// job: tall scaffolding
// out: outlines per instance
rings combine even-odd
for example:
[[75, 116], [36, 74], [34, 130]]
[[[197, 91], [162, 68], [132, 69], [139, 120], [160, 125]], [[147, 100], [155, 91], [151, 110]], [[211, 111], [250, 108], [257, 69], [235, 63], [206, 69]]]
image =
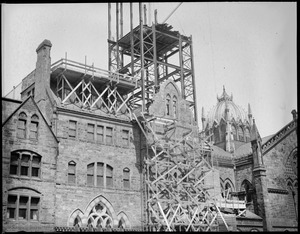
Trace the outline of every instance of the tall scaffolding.
[[130, 2], [130, 32], [123, 36], [123, 3], [116, 3], [115, 32], [112, 34], [112, 29], [111, 4], [108, 2], [108, 49], [109, 59], [108, 70], [123, 74], [127, 73], [137, 78], [138, 82], [138, 88], [131, 93], [130, 101], [130, 105], [133, 109], [139, 107], [144, 111], [146, 110], [146, 105], [152, 101], [154, 93], [158, 92], [160, 84], [167, 79], [172, 79], [179, 87], [183, 98], [189, 102], [189, 106], [194, 115], [194, 119], [197, 123], [197, 109], [195, 87], [195, 79], [194, 72], [192, 36], [188, 37], [180, 34], [179, 32], [173, 31], [171, 25], [157, 23], [157, 18], [151, 25], [147, 25], [146, 8], [139, 3], [139, 25], [133, 27], [133, 4]]
[[[112, 19], [111, 15], [112, 7], [108, 2], [108, 51], [109, 55], [108, 68], [109, 72], [116, 72], [120, 74], [128, 74], [137, 80], [137, 87], [132, 91], [128, 100], [128, 105], [133, 113], [133, 118], [138, 124], [146, 139], [145, 150], [141, 153], [143, 164], [143, 177], [144, 226], [145, 230], [154, 231], [164, 230], [171, 231], [217, 231], [219, 226], [217, 217], [221, 217], [226, 227], [226, 223], [219, 208], [216, 204], [216, 198], [213, 186], [208, 186], [207, 180], [214, 177], [210, 146], [199, 139], [197, 129], [197, 111], [193, 57], [192, 37], [187, 37], [173, 30], [169, 24], [159, 24], [155, 15], [155, 23], [146, 24], [146, 8], [139, 2], [139, 25], [133, 27], [133, 6], [130, 2], [130, 32], [123, 36], [123, 3], [116, 3], [115, 8], [116, 13], [115, 22], [115, 33], [112, 33]], [[182, 99], [186, 100], [191, 111], [195, 125], [187, 125], [168, 119], [161, 118], [149, 113], [149, 106], [153, 102], [154, 96], [159, 90], [162, 83], [167, 80], [171, 80], [179, 87]]]

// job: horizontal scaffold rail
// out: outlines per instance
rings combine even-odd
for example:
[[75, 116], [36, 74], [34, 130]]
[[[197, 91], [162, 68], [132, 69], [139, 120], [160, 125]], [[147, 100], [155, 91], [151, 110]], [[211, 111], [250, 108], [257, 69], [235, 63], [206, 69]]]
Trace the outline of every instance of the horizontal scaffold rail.
[[62, 73], [67, 70], [71, 70], [75, 71], [89, 75], [94, 78], [103, 78], [117, 83], [122, 82], [133, 84], [134, 84], [136, 88], [138, 85], [138, 81], [137, 76], [134, 77], [128, 74], [123, 74], [121, 73], [108, 71], [103, 69], [88, 65], [77, 62], [67, 59], [62, 58], [56, 62], [51, 65], [51, 71], [53, 72], [58, 69], [62, 69]]

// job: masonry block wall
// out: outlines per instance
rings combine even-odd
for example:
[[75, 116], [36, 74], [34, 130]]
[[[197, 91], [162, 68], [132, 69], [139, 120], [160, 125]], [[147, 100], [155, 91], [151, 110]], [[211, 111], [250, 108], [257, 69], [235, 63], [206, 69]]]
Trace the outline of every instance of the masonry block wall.
[[[266, 169], [267, 176], [266, 177], [268, 186], [269, 194], [270, 213], [272, 228], [273, 231], [296, 230], [298, 217], [298, 210], [297, 212], [298, 202], [297, 198], [298, 194], [297, 173], [293, 167], [293, 162], [292, 158], [297, 149], [297, 135], [295, 131], [293, 131], [279, 143], [273, 148], [263, 156], [263, 158]], [[288, 185], [289, 183], [294, 189], [295, 193], [293, 197], [292, 191]]]
[[252, 172], [253, 170], [253, 166], [252, 162], [246, 164], [238, 166], [236, 169], [236, 185], [237, 191], [241, 191], [241, 186], [244, 180], [248, 180], [252, 185], [253, 183], [253, 177]]
[[[42, 231], [52, 231], [55, 223], [54, 215], [55, 213], [55, 195], [56, 191], [55, 184], [56, 160], [57, 152], [57, 142], [51, 131], [44, 121], [32, 98], [30, 98], [22, 104], [20, 108], [15, 111], [13, 116], [3, 125], [2, 132], [2, 162], [3, 194], [2, 198], [3, 208], [3, 217], [4, 231]], [[18, 136], [19, 118], [21, 112], [25, 114], [26, 123], [23, 129], [25, 133], [24, 137]], [[37, 134], [37, 138], [32, 138], [30, 122], [33, 115], [37, 116], [38, 120]], [[39, 168], [33, 171], [34, 156], [41, 157]], [[25, 161], [21, 158], [13, 160], [11, 155], [15, 153], [19, 157], [28, 158]], [[9, 167], [12, 160], [15, 164], [16, 171]], [[36, 213], [34, 208], [38, 208], [39, 211]], [[30, 200], [34, 197], [37, 200]]]
[[[66, 114], [62, 109], [57, 116], [57, 135], [60, 140], [60, 142], [57, 171], [57, 190], [56, 213], [56, 226], [73, 226], [69, 221], [70, 216], [74, 210], [79, 209], [84, 213], [86, 208], [91, 201], [99, 196], [104, 197], [111, 205], [116, 215], [123, 211], [128, 217], [131, 227], [136, 227], [141, 225], [141, 175], [139, 171], [140, 165], [140, 143], [138, 126], [133, 127], [132, 123], [113, 119], [101, 118], [96, 116], [85, 117], [79, 113]], [[87, 182], [88, 165], [94, 164], [96, 168], [99, 162], [112, 167], [113, 186], [108, 186], [108, 181], [105, 185], [90, 184]], [[68, 182], [68, 164], [73, 161], [76, 164], [75, 183]], [[129, 171], [129, 187], [124, 187], [124, 170]], [[75, 125], [75, 133], [70, 131]], [[74, 125], [74, 126], [69, 125], [71, 120]], [[74, 133], [75, 137], [70, 136]], [[103, 135], [99, 134], [101, 130]], [[101, 125], [101, 129], [97, 128]]]
[[12, 99], [2, 98], [2, 121], [6, 120], [20, 105], [23, 102], [15, 100]]

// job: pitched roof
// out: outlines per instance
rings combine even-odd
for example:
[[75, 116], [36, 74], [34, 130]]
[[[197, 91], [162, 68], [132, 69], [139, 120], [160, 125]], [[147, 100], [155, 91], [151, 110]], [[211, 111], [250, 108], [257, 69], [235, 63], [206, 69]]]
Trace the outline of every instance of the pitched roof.
[[27, 97], [18, 107], [17, 107], [15, 111], [12, 112], [2, 124], [2, 127], [6, 126], [5, 125], [18, 110], [21, 109], [22, 106], [31, 99], [33, 102], [33, 103], [42, 117], [43, 119], [46, 124], [46, 125], [49, 129], [56, 141], [59, 142], [59, 141], [52, 130], [44, 116], [40, 110], [38, 106], [34, 100], [32, 96]]
[[[236, 149], [234, 154], [236, 158], [246, 156], [252, 154], [251, 142], [249, 142], [247, 143], [242, 145], [238, 148]], [[263, 144], [269, 140], [274, 134], [267, 136], [262, 138], [262, 144]]]

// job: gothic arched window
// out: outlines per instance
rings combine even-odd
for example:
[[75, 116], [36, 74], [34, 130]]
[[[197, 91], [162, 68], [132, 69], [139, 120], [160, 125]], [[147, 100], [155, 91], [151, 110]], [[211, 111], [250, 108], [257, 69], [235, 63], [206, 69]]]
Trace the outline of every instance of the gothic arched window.
[[237, 140], [237, 134], [236, 129], [234, 125], [231, 125], [231, 128], [234, 141], [235, 140]]
[[221, 134], [220, 141], [225, 141], [226, 139], [226, 125], [224, 122], [221, 126]]
[[241, 126], [239, 126], [238, 129], [239, 141], [244, 141], [244, 134], [243, 130]]
[[91, 226], [95, 228], [99, 227], [104, 228], [112, 228], [113, 226], [113, 220], [109, 211], [107, 207], [101, 202], [100, 202], [94, 206], [91, 211], [88, 217], [88, 226]]
[[250, 133], [249, 128], [246, 128], [245, 130], [245, 134], [246, 142], [249, 142], [250, 140]]
[[75, 184], [76, 182], [76, 163], [74, 161], [70, 161], [68, 164], [68, 183], [71, 184]]
[[123, 171], [123, 187], [126, 188], [130, 188], [130, 172], [129, 168], [124, 168]]
[[34, 139], [38, 139], [38, 131], [39, 119], [37, 115], [33, 115], [31, 118], [30, 126], [29, 130], [30, 130], [29, 134], [29, 138]]
[[177, 116], [177, 97], [175, 96], [173, 96], [173, 117], [176, 118]]
[[17, 137], [22, 138], [26, 138], [26, 131], [27, 115], [23, 112], [22, 111], [19, 115], [18, 119], [17, 130]]
[[171, 112], [170, 114], [170, 106], [171, 102], [170, 104], [171, 98], [169, 94], [166, 96], [166, 115], [169, 116], [170, 116]]
[[215, 144], [216, 143], [220, 141], [219, 128], [215, 126], [214, 125], [213, 132]]
[[289, 218], [296, 219], [298, 217], [297, 202], [298, 204], [297, 197], [298, 193], [295, 189], [293, 185], [293, 184], [289, 178], [287, 185], [288, 195], [288, 208], [290, 212], [291, 217]]
[[241, 191], [245, 191], [246, 195], [246, 202], [249, 203], [253, 201], [253, 193], [252, 191], [253, 187], [251, 183], [247, 180], [244, 180], [242, 183], [241, 187]]

